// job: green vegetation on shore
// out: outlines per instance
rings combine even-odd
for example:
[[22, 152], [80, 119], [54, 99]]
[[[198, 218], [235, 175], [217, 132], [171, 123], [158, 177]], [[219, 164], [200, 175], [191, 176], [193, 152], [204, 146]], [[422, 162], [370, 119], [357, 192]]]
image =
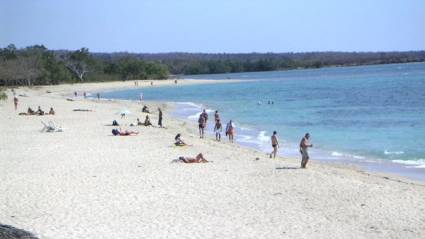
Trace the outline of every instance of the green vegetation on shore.
[[143, 79], [163, 79], [168, 78], [170, 73], [177, 75], [205, 74], [247, 72], [316, 68], [332, 66], [349, 66], [379, 64], [419, 62], [425, 61], [425, 51], [393, 52], [322, 52], [300, 53], [256, 53], [234, 54], [175, 53], [142, 54], [130, 53], [90, 53], [86, 47], [75, 51], [59, 50], [49, 50], [41, 44], [19, 49], [12, 44], [4, 48], [0, 48], [0, 86], [21, 85], [42, 85], [79, 82], [94, 82]]
[[52, 51], [41, 45], [35, 45], [21, 49], [17, 49], [14, 45], [10, 45], [5, 48], [0, 49], [0, 85], [6, 86], [17, 85], [44, 85], [64, 83], [112, 81], [121, 80], [148, 79], [164, 79], [169, 76], [168, 67], [156, 61], [145, 61], [132, 56], [127, 56], [111, 60], [103, 59], [94, 57], [86, 47], [75, 51]]

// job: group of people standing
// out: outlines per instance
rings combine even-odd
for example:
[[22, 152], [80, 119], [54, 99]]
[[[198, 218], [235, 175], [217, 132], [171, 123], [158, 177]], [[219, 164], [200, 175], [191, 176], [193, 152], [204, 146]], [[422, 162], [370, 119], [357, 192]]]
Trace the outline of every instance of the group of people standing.
[[[208, 115], [208, 114], [205, 109], [204, 109], [202, 113], [199, 116], [198, 120], [199, 126], [199, 130], [200, 138], [204, 138], [205, 136], [205, 128], [207, 127]], [[221, 141], [221, 134], [223, 130], [223, 129], [219, 113], [216, 109], [214, 116], [215, 121], [214, 130], [214, 131], [216, 138], [217, 141]], [[225, 134], [229, 137], [229, 141], [233, 143], [234, 139], [234, 136], [236, 132], [234, 123], [233, 123], [231, 119], [226, 125]]]
[[[309, 158], [308, 148], [313, 147], [309, 140], [311, 135], [307, 132], [302, 139], [299, 145], [299, 150], [302, 157], [301, 164], [301, 168], [306, 168]], [[199, 134], [201, 139], [205, 137], [205, 129], [207, 126], [208, 114], [204, 108], [198, 119], [199, 127]], [[219, 113], [216, 109], [214, 116], [215, 122], [214, 131], [217, 141], [221, 141], [221, 134], [223, 130]], [[234, 141], [234, 136], [236, 132], [234, 123], [230, 120], [226, 125], [225, 134], [229, 137], [229, 141], [232, 142]], [[279, 145], [276, 131], [274, 131], [271, 137], [271, 142], [273, 150], [270, 154], [270, 158], [276, 157]]]

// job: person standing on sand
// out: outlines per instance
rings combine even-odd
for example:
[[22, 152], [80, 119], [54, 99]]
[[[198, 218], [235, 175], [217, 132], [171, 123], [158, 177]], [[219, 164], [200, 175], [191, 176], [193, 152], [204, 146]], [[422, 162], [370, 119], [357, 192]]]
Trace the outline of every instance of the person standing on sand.
[[205, 108], [201, 114], [201, 115], [205, 120], [205, 126], [207, 123], [208, 117], [208, 113], [207, 115]]
[[158, 108], [159, 115], [158, 118], [158, 124], [161, 129], [163, 127], [162, 123], [163, 115], [161, 108]]
[[309, 142], [310, 134], [308, 133], [306, 133], [304, 137], [302, 139], [300, 143], [300, 152], [302, 156], [301, 167], [302, 168], [306, 168], [306, 166], [309, 160], [308, 148], [314, 146]]
[[272, 136], [271, 137], [271, 141], [273, 149], [273, 150], [270, 154], [270, 158], [275, 158], [276, 156], [279, 145], [277, 137], [277, 133], [278, 132], [274, 131]]
[[216, 110], [215, 113], [214, 118], [215, 116], [215, 122], [218, 123], [216, 122], [220, 121], [220, 116], [218, 110]]
[[215, 125], [214, 130], [216, 137], [216, 139], [217, 141], [221, 141], [222, 123], [221, 125], [220, 119], [217, 119]]
[[100, 93], [97, 93], [97, 99], [100, 100]]
[[19, 101], [17, 97], [15, 95], [13, 100], [14, 102], [15, 112], [17, 109], [18, 105], [18, 101]]
[[204, 116], [202, 115], [204, 114], [200, 114], [198, 121], [199, 126], [199, 130], [200, 138], [204, 138], [204, 131], [206, 124], [206, 120]]
[[235, 126], [232, 121], [231, 119], [228, 124], [226, 126], [226, 134], [229, 138], [229, 140], [232, 144], [234, 140], [235, 130]]

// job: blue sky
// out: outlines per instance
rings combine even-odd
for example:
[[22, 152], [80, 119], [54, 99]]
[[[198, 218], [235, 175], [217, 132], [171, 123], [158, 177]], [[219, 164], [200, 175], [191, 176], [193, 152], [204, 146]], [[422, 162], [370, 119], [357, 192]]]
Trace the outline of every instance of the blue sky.
[[245, 52], [296, 52], [319, 51], [384, 51], [425, 50], [425, 0], [300, 0], [296, 1], [274, 0], [126, 0], [120, 1], [80, 0], [0, 0], [0, 47], [13, 43], [19, 47], [37, 44], [43, 44], [50, 49], [76, 49], [87, 46], [91, 51], [100, 52], [126, 51], [131, 52], [226, 52], [230, 53]]

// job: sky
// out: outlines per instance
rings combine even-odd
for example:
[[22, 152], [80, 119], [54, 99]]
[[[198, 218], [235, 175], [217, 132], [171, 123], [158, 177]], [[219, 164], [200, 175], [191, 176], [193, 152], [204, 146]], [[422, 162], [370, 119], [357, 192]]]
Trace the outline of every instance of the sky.
[[97, 0], [0, 0], [0, 48], [12, 43], [19, 48], [41, 43], [50, 49], [63, 49], [74, 50], [85, 46], [92, 52], [143, 52], [147, 53], [170, 52], [238, 53], [259, 52], [300, 52], [323, 51], [392, 51], [425, 50], [425, 0], [244, 0], [123, 0], [117, 1]]

